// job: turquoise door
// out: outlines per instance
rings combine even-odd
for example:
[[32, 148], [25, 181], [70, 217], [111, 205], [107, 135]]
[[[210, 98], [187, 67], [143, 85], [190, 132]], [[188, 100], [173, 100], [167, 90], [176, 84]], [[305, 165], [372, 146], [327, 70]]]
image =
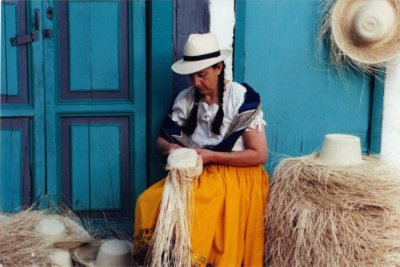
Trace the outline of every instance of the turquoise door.
[[[2, 36], [2, 46], [6, 47], [6, 57], [2, 56], [2, 77], [7, 77], [6, 83], [2, 78], [2, 101], [0, 206], [2, 210], [9, 211], [24, 205], [45, 194], [68, 205], [78, 212], [89, 215], [104, 214], [110, 217], [131, 217], [135, 198], [146, 187], [146, 100], [145, 77], [145, 4], [140, 1], [49, 1], [16, 2], [2, 2], [3, 32], [12, 31], [20, 21], [8, 17], [25, 9], [28, 29], [33, 18], [33, 28], [40, 33], [38, 40], [32, 43], [11, 46], [9, 36]], [[27, 95], [25, 103], [21, 104], [10, 101], [15, 95], [20, 96], [25, 90]], [[22, 75], [26, 76], [27, 84], [19, 84]], [[21, 72], [18, 67], [22, 61], [27, 69]], [[21, 58], [21, 50], [26, 50], [26, 58]], [[5, 161], [10, 155], [19, 160]], [[34, 18], [37, 12], [39, 24]], [[4, 194], [12, 189], [14, 193]], [[22, 35], [16, 32], [9, 35]]]

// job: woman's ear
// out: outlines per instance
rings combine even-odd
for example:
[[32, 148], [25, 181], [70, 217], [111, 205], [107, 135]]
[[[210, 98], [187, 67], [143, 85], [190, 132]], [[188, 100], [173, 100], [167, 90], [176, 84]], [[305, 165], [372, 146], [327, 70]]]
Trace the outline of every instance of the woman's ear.
[[218, 75], [220, 75], [221, 72], [223, 67], [223, 63], [221, 62], [219, 62], [217, 66]]

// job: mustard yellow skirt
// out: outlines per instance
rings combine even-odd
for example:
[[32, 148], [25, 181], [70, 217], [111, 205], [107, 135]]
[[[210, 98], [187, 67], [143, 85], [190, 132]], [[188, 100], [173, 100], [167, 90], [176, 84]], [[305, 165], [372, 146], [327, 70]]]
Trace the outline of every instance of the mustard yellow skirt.
[[[242, 167], [219, 165], [207, 165], [195, 185], [194, 202], [194, 216], [191, 230], [192, 262], [194, 266], [204, 266], [208, 264], [215, 266], [263, 266], [264, 244], [265, 235], [264, 214], [267, 202], [269, 183], [268, 175], [262, 166], [254, 167]], [[135, 215], [134, 238], [134, 259], [140, 263], [144, 262], [149, 245], [156, 223], [165, 180], [165, 178], [149, 188], [139, 196], [136, 206]]]

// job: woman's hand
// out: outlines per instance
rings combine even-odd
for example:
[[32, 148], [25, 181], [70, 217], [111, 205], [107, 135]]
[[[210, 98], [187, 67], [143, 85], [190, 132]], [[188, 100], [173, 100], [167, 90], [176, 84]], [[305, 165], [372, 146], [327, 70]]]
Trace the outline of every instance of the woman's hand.
[[197, 147], [196, 151], [201, 157], [204, 165], [213, 161], [213, 157], [215, 153], [214, 151], [208, 149], [198, 148]]

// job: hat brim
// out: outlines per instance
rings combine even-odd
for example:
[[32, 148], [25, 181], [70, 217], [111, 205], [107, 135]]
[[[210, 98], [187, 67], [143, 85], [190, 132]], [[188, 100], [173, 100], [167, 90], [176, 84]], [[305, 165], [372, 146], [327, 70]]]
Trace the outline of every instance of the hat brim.
[[232, 55], [232, 51], [227, 49], [224, 49], [220, 51], [220, 56], [213, 58], [196, 61], [186, 61], [182, 59], [174, 63], [171, 67], [174, 72], [180, 74], [191, 74], [202, 70], [228, 58]]
[[356, 40], [355, 37], [352, 26], [352, 18], [358, 9], [364, 2], [360, 0], [355, 0], [351, 1], [345, 0], [338, 0], [333, 7], [331, 24], [333, 40], [338, 47], [343, 53], [346, 56], [358, 62], [368, 64], [377, 64], [389, 61], [391, 59], [395, 56], [400, 53], [400, 43], [399, 39], [400, 33], [400, 3], [398, 3], [394, 0], [389, 1], [392, 5], [396, 15], [396, 23], [394, 31], [386, 38], [378, 42], [369, 44], [363, 44]]
[[96, 240], [89, 242], [73, 250], [73, 257], [76, 261], [85, 266], [94, 266], [97, 254], [101, 245], [102, 244], [103, 244], [105, 240]]
[[[96, 260], [97, 254], [102, 244], [108, 240], [103, 239], [105, 240], [95, 240], [87, 243], [73, 250], [72, 256], [74, 260], [87, 267], [96, 267]], [[128, 262], [126, 266], [133, 266], [134, 263], [131, 261], [132, 262]]]

